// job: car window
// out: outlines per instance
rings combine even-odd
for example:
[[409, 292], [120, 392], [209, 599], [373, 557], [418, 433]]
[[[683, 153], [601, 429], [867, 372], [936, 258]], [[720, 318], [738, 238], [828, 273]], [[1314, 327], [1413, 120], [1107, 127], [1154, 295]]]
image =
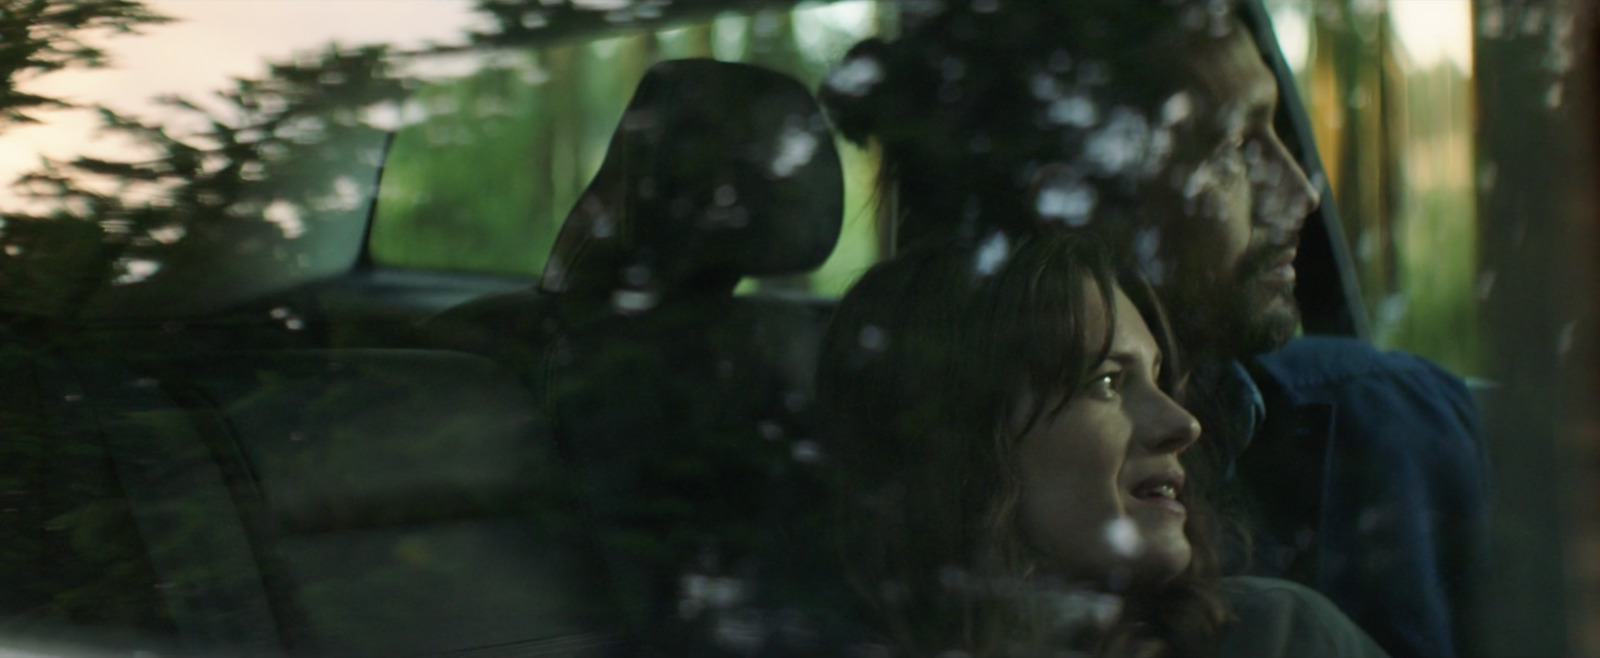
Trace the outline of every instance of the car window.
[[[415, 93], [399, 111], [402, 121], [393, 143], [378, 200], [370, 248], [374, 263], [389, 266], [537, 276], [563, 219], [599, 167], [607, 145], [638, 80], [649, 66], [664, 59], [699, 57], [753, 63], [791, 75], [814, 88], [834, 61], [854, 42], [885, 32], [893, 17], [876, 2], [857, 2], [725, 13], [655, 29], [596, 39], [571, 39], [547, 45], [420, 57], [416, 68], [449, 70], [448, 76], [423, 76]], [[815, 272], [788, 280], [750, 281], [750, 287], [838, 295], [877, 255], [872, 187], [876, 172], [873, 155], [840, 140], [847, 187], [845, 229], [834, 256]]]
[[[0, 0], [0, 380], [0, 653], [169, 652], [178, 655], [612, 655], [654, 645], [666, 655], [822, 655], [863, 642], [858, 583], [844, 582], [829, 494], [836, 482], [815, 372], [838, 300], [874, 265], [895, 258], [908, 203], [882, 142], [856, 142], [813, 95], [881, 82], [882, 69], [839, 69], [859, 41], [896, 39], [947, 6], [982, 16], [1028, 4], [1001, 1], [369, 0], [361, 2]], [[1265, 0], [1187, 5], [1194, 16], [1241, 15], [1284, 89], [1273, 125], [1322, 197], [1298, 250], [1303, 337], [1340, 333], [1415, 357], [1415, 380], [1463, 382], [1423, 401], [1431, 417], [1470, 417], [1487, 518], [1446, 499], [1415, 501], [1489, 537], [1486, 576], [1459, 600], [1471, 650], [1487, 655], [1600, 655], [1596, 509], [1594, 226], [1596, 11], [1583, 2]], [[715, 69], [757, 100], [683, 111], [679, 135], [699, 116], [734, 134], [778, 97], [796, 135], [826, 134], [838, 158], [839, 185], [782, 190], [788, 233], [680, 230], [618, 257], [584, 203], [624, 136], [637, 90], [663, 63], [689, 58], [750, 67]], [[1096, 162], [1028, 163], [1011, 183], [1036, 194], [1052, 172], [1075, 175], [1126, 154], [1127, 140], [1110, 140]], [[737, 206], [790, 180], [773, 172], [748, 189], [693, 179], [719, 207]], [[991, 52], [922, 62], [958, 93]], [[1348, 514], [1355, 545], [1373, 547], [1393, 519], [1384, 507]], [[1043, 125], [1093, 124], [1116, 113], [1060, 97]], [[829, 163], [828, 148], [804, 140], [784, 171]], [[870, 324], [851, 338], [869, 353], [896, 347], [897, 338]], [[1014, 243], [987, 240], [974, 271], [1002, 262]], [[912, 135], [932, 134], [908, 106], [891, 123]], [[1448, 564], [1429, 576], [1454, 584], [1471, 565]], [[959, 143], [961, 153], [991, 153], [984, 134]], [[1095, 197], [1053, 196], [1059, 215]], [[1051, 74], [1102, 69], [1057, 58]], [[1279, 404], [1293, 394], [1267, 387], [1253, 402]], [[1335, 457], [1358, 449], [1315, 445], [1302, 452]], [[1335, 402], [1295, 398], [1332, 419]], [[1296, 453], [1283, 474], [1322, 464]], [[573, 252], [603, 263], [574, 275]], [[963, 198], [951, 216], [982, 214]], [[870, 504], [907, 498], [887, 489]]]
[[1481, 342], [1476, 302], [1479, 285], [1493, 286], [1475, 275], [1479, 243], [1473, 172], [1471, 7], [1461, 4], [1399, 3], [1386, 13], [1371, 12], [1355, 5], [1323, 10], [1304, 3], [1268, 3], [1283, 51], [1294, 72], [1298, 91], [1312, 117], [1316, 140], [1357, 268], [1365, 308], [1377, 343], [1426, 355], [1465, 375], [1482, 375]]

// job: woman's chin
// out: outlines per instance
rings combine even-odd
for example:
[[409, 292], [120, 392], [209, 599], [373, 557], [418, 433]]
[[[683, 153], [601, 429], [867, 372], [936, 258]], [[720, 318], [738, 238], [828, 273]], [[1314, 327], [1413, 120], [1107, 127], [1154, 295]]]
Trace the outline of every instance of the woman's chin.
[[1192, 547], [1185, 532], [1183, 515], [1174, 515], [1163, 509], [1150, 509], [1132, 516], [1139, 528], [1142, 539], [1138, 552], [1134, 557], [1135, 580], [1143, 584], [1163, 583], [1172, 579], [1187, 569], [1193, 557]]
[[1132, 566], [1132, 585], [1146, 587], [1166, 584], [1176, 578], [1188, 568], [1193, 558], [1192, 549], [1186, 538], [1180, 535], [1175, 538], [1165, 538], [1148, 542]]

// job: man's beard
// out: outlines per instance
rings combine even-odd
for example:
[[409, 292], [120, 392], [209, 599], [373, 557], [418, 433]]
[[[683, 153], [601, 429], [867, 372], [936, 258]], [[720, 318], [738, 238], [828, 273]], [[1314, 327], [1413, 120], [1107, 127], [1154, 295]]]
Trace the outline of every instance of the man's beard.
[[1293, 336], [1300, 323], [1300, 313], [1294, 294], [1294, 284], [1278, 285], [1264, 280], [1264, 275], [1275, 267], [1284, 254], [1293, 247], [1263, 247], [1248, 253], [1240, 262], [1232, 281], [1219, 295], [1224, 303], [1223, 316], [1219, 318], [1223, 352], [1234, 358], [1249, 356], [1275, 350], [1287, 343]]
[[1234, 269], [1231, 276], [1207, 281], [1175, 281], [1161, 296], [1171, 315], [1179, 346], [1193, 358], [1226, 360], [1242, 358], [1278, 349], [1290, 340], [1299, 326], [1300, 314], [1293, 293], [1293, 285], [1278, 285], [1266, 280], [1264, 275], [1275, 267], [1289, 247], [1262, 246], [1246, 254]]

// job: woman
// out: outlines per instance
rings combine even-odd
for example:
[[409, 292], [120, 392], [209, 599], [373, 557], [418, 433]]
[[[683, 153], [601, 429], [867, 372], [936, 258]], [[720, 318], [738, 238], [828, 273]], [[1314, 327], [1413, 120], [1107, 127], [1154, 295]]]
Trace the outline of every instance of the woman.
[[1120, 285], [1103, 250], [1069, 231], [1047, 229], [1017, 242], [997, 232], [975, 247], [927, 246], [870, 270], [842, 302], [824, 342], [818, 392], [830, 426], [829, 453], [837, 473], [842, 551], [846, 573], [876, 624], [876, 635], [902, 655], [1034, 656], [1074, 651], [1098, 655], [1381, 656], [1382, 652], [1322, 597], [1296, 584], [1262, 579], [1216, 579], [1206, 529], [1215, 522], [1188, 488], [1180, 456], [1200, 437], [1199, 425], [1169, 394], [1165, 325], [1143, 284]]

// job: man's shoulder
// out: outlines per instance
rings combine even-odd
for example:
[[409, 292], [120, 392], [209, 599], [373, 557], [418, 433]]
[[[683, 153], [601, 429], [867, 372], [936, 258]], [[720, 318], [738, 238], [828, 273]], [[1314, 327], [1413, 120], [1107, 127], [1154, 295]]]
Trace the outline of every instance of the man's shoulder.
[[[1344, 431], [1376, 433], [1419, 433], [1424, 429], [1437, 436], [1479, 435], [1479, 413], [1473, 396], [1462, 379], [1429, 360], [1405, 352], [1381, 350], [1354, 337], [1298, 337], [1279, 350], [1253, 358], [1246, 369], [1261, 391], [1274, 391], [1294, 409], [1302, 405], [1331, 405]], [[1268, 404], [1269, 416], [1277, 405]]]
[[1421, 385], [1436, 385], [1466, 393], [1464, 384], [1460, 378], [1427, 359], [1401, 351], [1383, 351], [1363, 340], [1338, 336], [1306, 336], [1292, 339], [1281, 349], [1254, 357], [1251, 370], [1257, 375], [1266, 375], [1285, 388], [1291, 390], [1353, 384], [1366, 384], [1401, 379]]

